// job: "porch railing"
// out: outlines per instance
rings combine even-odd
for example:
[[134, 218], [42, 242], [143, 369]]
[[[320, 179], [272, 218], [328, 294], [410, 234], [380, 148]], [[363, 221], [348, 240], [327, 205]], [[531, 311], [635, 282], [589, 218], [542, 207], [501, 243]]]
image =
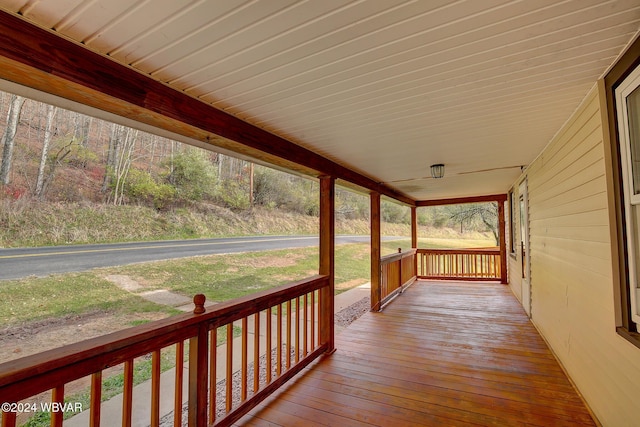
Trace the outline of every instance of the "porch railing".
[[477, 280], [501, 280], [501, 254], [499, 248], [482, 248], [480, 249], [417, 249], [417, 255], [418, 277], [426, 279]]
[[372, 307], [373, 310], [379, 310], [396, 295], [400, 293], [416, 279], [416, 250], [412, 249], [405, 252], [400, 252], [382, 257], [380, 262], [381, 270], [380, 285], [379, 290], [380, 294], [378, 300], [381, 303], [376, 307]]
[[[150, 426], [158, 426], [160, 421], [160, 353], [175, 347], [175, 387], [162, 393], [173, 394], [174, 406], [173, 425], [182, 426], [183, 397], [188, 396], [187, 412], [190, 426], [226, 426], [232, 424], [307, 365], [327, 350], [328, 332], [333, 316], [325, 316], [330, 287], [329, 276], [319, 275], [305, 280], [216, 305], [204, 311], [204, 295], [195, 296], [195, 313], [179, 315], [12, 361], [0, 365], [0, 402], [17, 403], [50, 390], [54, 409], [65, 401], [65, 385], [89, 375], [90, 399], [89, 425], [98, 427], [101, 417], [101, 387], [106, 369], [115, 367], [123, 373], [122, 426], [131, 426], [133, 405], [134, 367], [141, 357], [151, 358], [151, 391], [147, 397], [150, 410]], [[16, 426], [16, 412], [2, 411], [2, 427]], [[62, 426], [63, 411], [53, 411], [51, 426]], [[226, 340], [226, 346], [218, 348], [219, 334]], [[233, 368], [233, 359], [241, 359], [239, 371]], [[249, 324], [253, 325], [254, 337], [249, 339]], [[222, 355], [226, 355], [226, 363], [219, 367]], [[224, 376], [224, 380], [217, 382], [218, 376]], [[187, 378], [182, 378], [187, 367]]]

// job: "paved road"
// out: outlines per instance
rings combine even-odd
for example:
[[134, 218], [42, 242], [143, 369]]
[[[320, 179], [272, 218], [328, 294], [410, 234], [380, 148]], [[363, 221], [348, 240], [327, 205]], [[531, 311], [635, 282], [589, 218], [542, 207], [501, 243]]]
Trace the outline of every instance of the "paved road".
[[[15, 279], [30, 276], [45, 276], [49, 274], [84, 271], [94, 268], [187, 257], [226, 253], [232, 253], [301, 247], [318, 246], [318, 236], [257, 236], [249, 237], [143, 242], [112, 244], [60, 246], [50, 247], [26, 248], [0, 249], [0, 280]], [[336, 243], [369, 242], [369, 236], [336, 236]]]

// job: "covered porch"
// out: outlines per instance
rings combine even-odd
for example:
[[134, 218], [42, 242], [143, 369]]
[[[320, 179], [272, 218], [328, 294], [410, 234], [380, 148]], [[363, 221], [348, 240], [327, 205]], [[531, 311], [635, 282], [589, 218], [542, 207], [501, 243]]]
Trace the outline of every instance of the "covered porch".
[[[250, 2], [222, 8], [212, 1], [167, 4], [95, 1], [41, 2], [0, 0], [0, 88], [210, 149], [220, 150], [320, 180], [318, 274], [308, 279], [204, 310], [200, 297], [194, 312], [0, 365], [0, 401], [14, 403], [51, 390], [51, 402], [63, 404], [67, 383], [89, 377], [91, 385], [90, 426], [100, 426], [103, 371], [119, 365], [124, 372], [122, 425], [132, 426], [133, 365], [140, 356], [153, 359], [152, 390], [145, 403], [151, 410], [150, 426], [160, 425], [160, 354], [165, 348], [176, 346], [176, 366], [188, 365], [188, 373], [176, 369], [174, 426], [182, 425], [182, 402], [187, 399], [190, 426], [219, 425], [594, 425], [589, 412], [505, 282], [515, 274], [510, 266], [535, 250], [516, 245], [513, 228], [507, 255], [504, 208], [511, 188], [540, 169], [528, 169], [560, 131], [597, 80], [637, 36], [640, 11], [636, 1], [552, 2], [443, 2], [438, 8], [429, 2]], [[333, 336], [335, 186], [337, 182], [371, 197], [371, 311], [343, 333]], [[590, 341], [588, 349], [612, 348], [637, 367], [638, 354], [581, 326], [555, 338], [549, 329], [572, 322], [560, 317], [568, 307], [563, 297], [540, 292], [532, 300], [550, 304], [539, 308], [538, 320], [550, 319], [545, 334], [575, 376], [599, 418], [636, 420], [633, 408], [618, 416], [608, 391], [622, 403], [634, 401], [637, 371], [617, 372], [611, 359], [575, 365], [575, 355], [588, 354], [559, 345], [581, 331]], [[500, 250], [426, 253], [417, 248], [416, 207], [484, 200], [498, 202], [501, 235]], [[391, 198], [412, 208], [412, 251], [387, 258], [380, 256], [380, 197]], [[540, 282], [566, 296], [571, 294], [546, 275], [568, 287], [577, 254], [555, 271], [540, 262]], [[227, 361], [240, 353], [242, 369], [218, 365], [219, 336], [233, 342], [238, 329], [241, 345], [225, 347]], [[266, 347], [267, 378], [250, 384], [249, 375]], [[585, 234], [606, 233], [612, 220], [604, 211], [604, 224], [588, 215]], [[605, 297], [576, 290], [589, 316]], [[548, 260], [546, 234], [555, 225], [549, 220], [536, 248], [539, 259]], [[451, 278], [461, 274], [474, 283], [422, 281], [423, 277]], [[228, 378], [223, 399], [215, 401], [216, 376]], [[540, 171], [540, 180], [552, 187], [567, 179]], [[269, 331], [250, 348], [249, 326]], [[445, 179], [428, 176], [428, 166], [447, 165]], [[519, 210], [523, 236], [528, 229], [526, 196]], [[2, 413], [2, 426], [16, 426], [16, 410]], [[579, 191], [578, 214], [594, 211]], [[228, 383], [240, 371], [242, 386], [237, 394]], [[608, 236], [598, 240], [597, 254], [610, 250]], [[531, 206], [548, 206], [547, 193], [533, 198]], [[574, 255], [563, 246], [566, 234], [548, 246]], [[63, 413], [54, 412], [50, 425], [63, 426]], [[613, 322], [614, 313], [596, 311], [604, 320]], [[608, 194], [605, 185], [593, 193], [603, 200]], [[604, 271], [610, 267], [604, 254], [597, 261]], [[510, 227], [517, 211], [509, 198]], [[585, 239], [571, 230], [568, 235], [581, 244]], [[597, 382], [590, 380], [597, 370], [603, 373]], [[551, 213], [564, 216], [565, 206]]]

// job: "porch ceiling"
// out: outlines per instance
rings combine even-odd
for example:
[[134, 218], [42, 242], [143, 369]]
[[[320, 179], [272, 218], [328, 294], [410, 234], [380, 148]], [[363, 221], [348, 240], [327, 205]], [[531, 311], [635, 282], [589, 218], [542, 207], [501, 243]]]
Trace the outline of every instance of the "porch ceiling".
[[[521, 166], [527, 166], [558, 131], [597, 80], [633, 38], [640, 26], [640, 3], [636, 0], [546, 0], [524, 1], [493, 0], [365, 1], [339, 0], [232, 0], [220, 1], [198, 0], [0, 0], [0, 7], [108, 57], [228, 113], [319, 154], [417, 200], [505, 193], [519, 174]], [[429, 164], [445, 163], [445, 179], [429, 179]]]

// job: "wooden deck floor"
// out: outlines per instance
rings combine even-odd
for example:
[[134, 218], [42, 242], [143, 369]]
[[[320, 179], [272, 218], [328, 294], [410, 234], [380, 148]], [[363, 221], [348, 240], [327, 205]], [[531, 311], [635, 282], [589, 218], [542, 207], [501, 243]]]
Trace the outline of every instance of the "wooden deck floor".
[[279, 425], [286, 426], [311, 426], [320, 425], [343, 426], [513, 426], [556, 426], [595, 425], [581, 400], [507, 286], [494, 284], [439, 282], [417, 282], [380, 313], [367, 313], [337, 336], [337, 351], [306, 369], [287, 385], [244, 418], [236, 425], [247, 426]]

